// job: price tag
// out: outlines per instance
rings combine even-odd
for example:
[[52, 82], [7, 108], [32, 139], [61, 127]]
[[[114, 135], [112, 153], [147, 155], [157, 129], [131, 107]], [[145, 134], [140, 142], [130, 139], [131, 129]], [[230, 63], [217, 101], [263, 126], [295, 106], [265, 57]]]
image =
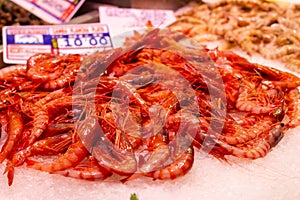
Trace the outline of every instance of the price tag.
[[26, 9], [37, 16], [45, 21], [50, 23], [53, 24], [58, 24], [69, 21], [84, 2], [86, 0], [12, 0], [13, 2]]
[[134, 30], [144, 29], [147, 27], [147, 23], [151, 23], [155, 28], [164, 28], [170, 24], [176, 21], [176, 18], [172, 10], [161, 10], [139, 9], [124, 8], [108, 7], [99, 7], [99, 13], [100, 23], [104, 23], [109, 25], [111, 36], [115, 36], [120, 34], [126, 32]]
[[5, 63], [9, 63], [20, 64], [25, 63], [28, 58], [36, 53], [53, 53], [62, 55], [65, 54], [89, 54], [95, 52], [113, 48], [107, 24], [93, 23], [94, 24], [68, 25], [37, 26], [8, 26], [3, 28], [3, 59]]

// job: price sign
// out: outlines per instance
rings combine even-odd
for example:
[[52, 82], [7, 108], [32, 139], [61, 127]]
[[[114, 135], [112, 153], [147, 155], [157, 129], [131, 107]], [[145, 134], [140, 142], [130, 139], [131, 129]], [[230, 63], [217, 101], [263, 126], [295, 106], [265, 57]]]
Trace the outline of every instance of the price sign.
[[69, 21], [84, 2], [86, 0], [12, 0], [13, 2], [26, 9], [40, 18], [47, 22], [54, 24], [58, 24]]
[[89, 54], [94, 52], [113, 48], [113, 47], [107, 24], [92, 23], [94, 24], [69, 25], [43, 26], [8, 26], [3, 28], [3, 59], [5, 63], [11, 63], [20, 64], [25, 63], [28, 58], [36, 53], [53, 53], [62, 55], [65, 54]]
[[116, 36], [122, 33], [134, 30], [144, 29], [147, 28], [147, 24], [150, 23], [156, 28], [164, 28], [177, 20], [172, 10], [162, 10], [140, 9], [125, 8], [107, 7], [99, 7], [99, 11], [100, 23], [104, 23], [109, 25], [111, 35]]

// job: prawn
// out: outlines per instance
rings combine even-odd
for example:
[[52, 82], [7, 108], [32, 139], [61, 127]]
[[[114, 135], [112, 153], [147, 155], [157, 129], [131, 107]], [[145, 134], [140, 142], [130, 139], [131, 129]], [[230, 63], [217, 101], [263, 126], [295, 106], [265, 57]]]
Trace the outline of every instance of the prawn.
[[[300, 52], [300, 48], [294, 45], [285, 45], [280, 48], [275, 50], [276, 51], [262, 51], [263, 55], [268, 58], [270, 59], [274, 59], [282, 57], [287, 55], [296, 53]], [[273, 53], [270, 53], [271, 52]]]
[[[97, 118], [90, 115], [87, 119], [91, 122], [92, 126], [89, 131], [98, 133], [98, 139], [94, 145], [90, 149], [91, 153], [95, 158], [101, 166], [105, 167], [118, 174], [123, 175], [131, 174], [135, 172], [137, 168], [137, 162], [134, 156], [133, 149], [130, 143], [126, 140], [122, 141], [122, 145], [126, 148], [123, 150], [116, 146], [121, 144], [121, 142], [117, 140], [125, 137], [117, 136], [120, 134], [124, 134], [120, 130], [116, 129], [116, 139], [114, 144], [106, 137], [98, 124]], [[85, 138], [87, 138], [87, 134], [85, 134]], [[83, 132], [87, 132], [84, 129]]]
[[259, 6], [262, 2], [259, 0], [220, 0], [222, 1], [218, 1], [218, 2], [211, 5], [212, 6], [217, 7], [221, 5], [231, 4], [235, 4], [245, 6], [254, 6], [252, 5]]
[[64, 170], [77, 165], [88, 155], [88, 151], [87, 150], [80, 140], [76, 142], [71, 144], [63, 155], [59, 155], [57, 159], [55, 161], [51, 162], [39, 162], [32, 160], [28, 160], [26, 165], [30, 168], [48, 172], [52, 172]]
[[[273, 124], [272, 120], [268, 120], [264, 119], [265, 120], [257, 121], [254, 125], [249, 128], [244, 128], [236, 123], [228, 124], [230, 126], [225, 126], [224, 131], [223, 129], [224, 134], [216, 136], [221, 140], [222, 140], [231, 145], [243, 144], [259, 136]], [[227, 132], [230, 132], [230, 130], [233, 126], [234, 128], [233, 135], [228, 134]]]
[[72, 91], [70, 87], [66, 87], [66, 88], [59, 89], [52, 92], [46, 93], [46, 95], [38, 100], [39, 101], [36, 101], [31, 109], [33, 110], [31, 111], [33, 114], [40, 110], [40, 109], [48, 103], [56, 99], [61, 98], [65, 96], [66, 96], [70, 95]]
[[2, 114], [1, 112], [0, 117], [0, 144], [2, 147], [2, 142], [3, 142], [2, 138], [4, 138], [7, 134], [7, 127], [9, 119], [7, 113], [3, 114], [5, 113]]
[[194, 152], [193, 147], [189, 147], [188, 149], [173, 162], [165, 167], [161, 169], [151, 172], [145, 175], [151, 177], [154, 179], [166, 180], [169, 179], [173, 180], [174, 179], [184, 175], [188, 173], [192, 167], [193, 166], [194, 158]]
[[70, 132], [68, 132], [68, 133], [56, 135], [54, 136], [45, 138], [35, 142], [31, 145], [25, 148], [22, 148], [13, 153], [12, 156], [11, 163], [15, 166], [19, 166], [23, 164], [28, 157], [35, 155], [56, 155], [56, 154], [65, 152], [68, 147], [71, 143], [72, 138], [71, 137]]
[[288, 106], [286, 114], [289, 118], [290, 121], [286, 124], [287, 127], [291, 127], [292, 128], [298, 126], [300, 123], [300, 114], [299, 116], [300, 110], [300, 96], [299, 91], [298, 89], [294, 89], [290, 91], [289, 92], [286, 97], [286, 101], [288, 102]]
[[89, 156], [87, 161], [83, 161], [76, 166], [72, 168], [66, 169], [62, 171], [57, 171], [53, 173], [58, 174], [68, 177], [69, 177], [87, 180], [91, 181], [100, 180], [104, 180], [113, 174], [111, 172], [98, 164], [97, 160], [91, 156]]
[[9, 66], [1, 69], [0, 72], [0, 77], [1, 87], [15, 91], [28, 91], [34, 89], [39, 85], [38, 83], [34, 83], [30, 80], [27, 79], [26, 72], [26, 66], [22, 65], [12, 65], [14, 66]]
[[[116, 140], [114, 144], [110, 141], [104, 133], [98, 121], [98, 117], [94, 116], [95, 113], [91, 110], [89, 106], [86, 106], [87, 109], [85, 119], [82, 121], [80, 121], [80, 125], [78, 127], [80, 131], [78, 130], [79, 136], [82, 142], [87, 149], [98, 162], [102, 166], [110, 170], [122, 175], [126, 174], [130, 174], [136, 171], [137, 163], [135, 158], [130, 144], [125, 140], [123, 142], [128, 144], [122, 144], [127, 148], [124, 150], [119, 149], [115, 144], [120, 144], [120, 142]], [[120, 130], [116, 129], [116, 134], [120, 134]], [[121, 137], [116, 136], [120, 139]]]
[[258, 80], [255, 76], [253, 81], [252, 78], [248, 81], [241, 85], [237, 101], [236, 102], [236, 108], [240, 111], [244, 111], [249, 112], [253, 114], [265, 114], [274, 112], [283, 106], [283, 100], [284, 93], [280, 88], [276, 88], [271, 82], [265, 81], [267, 82], [262, 82], [260, 78]]
[[273, 129], [269, 128], [268, 134], [262, 134], [262, 136], [256, 139], [250, 141], [242, 146], [233, 146], [223, 142], [219, 141], [215, 142], [218, 144], [227, 151], [227, 153], [235, 156], [244, 158], [255, 159], [262, 157], [264, 157], [272, 147], [276, 146], [283, 136], [283, 131], [281, 125], [275, 125]]
[[4, 79], [6, 80], [12, 76], [17, 76], [24, 75], [25, 72], [26, 74], [26, 65], [14, 65], [6, 67], [0, 69], [0, 79]]
[[217, 59], [223, 58], [230, 62], [230, 64], [238, 68], [240, 68], [247, 71], [253, 72], [257, 74], [258, 73], [261, 77], [266, 79], [276, 87], [279, 87], [283, 89], [293, 89], [299, 86], [300, 86], [300, 78], [293, 74], [275, 69], [276, 68], [267, 67], [263, 65], [251, 63], [244, 58], [236, 54], [231, 51], [219, 51], [218, 49], [214, 49], [214, 50], [207, 51], [211, 57], [214, 61], [217, 61]]
[[31, 155], [55, 155], [64, 152], [72, 142], [72, 137], [71, 135], [73, 130], [69, 131], [69, 132], [56, 135], [37, 141], [30, 146], [30, 151]]
[[21, 113], [11, 108], [9, 108], [8, 111], [8, 115], [9, 119], [8, 124], [8, 129], [7, 134], [8, 132], [8, 137], [5, 143], [2, 148], [0, 155], [0, 163], [1, 163], [6, 159], [8, 155], [14, 147], [17, 142], [21, 136], [22, 135], [23, 127], [23, 121]]
[[275, 112], [277, 110], [281, 107], [282, 107], [282, 100], [279, 99], [278, 102], [272, 103], [274, 104], [265, 105], [263, 105], [267, 103], [261, 102], [260, 102], [256, 99], [255, 101], [251, 100], [251, 97], [249, 97], [249, 91], [245, 89], [245, 90], [240, 93], [238, 98], [236, 102], [236, 108], [240, 111], [251, 112], [249, 113], [256, 114], [263, 114]]
[[[160, 131], [162, 132], [157, 133], [151, 137], [147, 140], [147, 149], [149, 152], [149, 156], [144, 162], [138, 169], [136, 173], [140, 173], [145, 174], [151, 172], [160, 168], [165, 165], [166, 161], [170, 156], [170, 153], [168, 144], [169, 140], [168, 137], [164, 131]], [[142, 157], [147, 157], [148, 155], [144, 156]], [[141, 154], [140, 159], [142, 158]]]
[[[30, 80], [35, 81], [40, 81], [45, 82], [57, 79], [59, 77], [63, 74], [67, 67], [67, 71], [71, 70], [77, 70], [77, 67], [78, 69], [80, 65], [72, 65], [75, 63], [81, 63], [84, 57], [78, 54], [72, 54], [63, 56], [59, 56], [52, 54], [48, 54], [44, 53], [46, 54], [37, 54], [29, 58], [27, 62], [27, 76]], [[75, 68], [72, 67], [75, 66]], [[42, 66], [44, 67], [39, 67]]]
[[139, 165], [137, 171], [135, 172], [130, 176], [126, 178], [121, 180], [123, 183], [134, 179], [139, 177], [143, 175], [147, 176], [147, 174], [158, 170], [164, 167], [165, 167], [167, 161], [170, 156], [169, 148], [168, 145], [164, 144], [160, 145], [157, 145], [157, 146], [150, 154], [149, 158], [146, 160], [142, 154], [140, 154], [139, 159]]
[[137, 166], [137, 162], [132, 151], [122, 151], [114, 146], [112, 143], [102, 136], [93, 147], [92, 150], [92, 154], [97, 160], [100, 165], [103, 166], [120, 175], [124, 175], [131, 174], [135, 172], [136, 172]]
[[80, 61], [74, 60], [74, 63], [70, 63], [63, 71], [61, 76], [55, 79], [45, 82], [42, 86], [45, 90], [54, 90], [59, 89], [72, 84], [74, 81], [78, 71], [83, 61], [79, 60]]
[[31, 80], [36, 81], [40, 81], [44, 82], [48, 80], [52, 80], [58, 77], [59, 77], [62, 72], [62, 69], [56, 64], [60, 61], [57, 55], [52, 54], [48, 53], [40, 53], [32, 56], [28, 59], [26, 64], [27, 68], [27, 77]]
[[[34, 111], [33, 122], [33, 128], [28, 143], [31, 144], [46, 130], [51, 118], [51, 116], [56, 114], [58, 113], [51, 113], [51, 110], [55, 110], [57, 112], [60, 110], [56, 108], [67, 108], [71, 106], [72, 106], [72, 96], [65, 96], [50, 101], [40, 107], [41, 101], [42, 102], [46, 102], [42, 100], [41, 100], [36, 103], [37, 107], [35, 113]], [[40, 108], [41, 109], [37, 109], [39, 106]], [[59, 96], [61, 95], [59, 92]], [[44, 98], [46, 99], [48, 96]]]

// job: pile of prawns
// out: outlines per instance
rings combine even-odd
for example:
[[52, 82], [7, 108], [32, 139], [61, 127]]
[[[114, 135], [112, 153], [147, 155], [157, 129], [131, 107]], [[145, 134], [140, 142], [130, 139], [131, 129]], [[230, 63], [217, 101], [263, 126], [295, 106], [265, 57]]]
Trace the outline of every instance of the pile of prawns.
[[26, 65], [17, 65], [0, 69], [0, 98], [1, 144], [0, 163], [6, 164], [5, 172], [8, 178], [8, 184], [12, 185], [15, 168], [25, 164], [27, 167], [51, 173], [88, 180], [103, 180], [114, 174], [123, 182], [142, 176], [146, 176], [161, 180], [172, 179], [185, 175], [192, 167], [194, 160], [194, 147], [225, 161], [228, 155], [252, 159], [263, 157], [275, 146], [289, 129], [300, 125], [300, 97], [299, 92], [300, 78], [292, 74], [250, 62], [230, 51], [209, 50], [200, 46], [195, 47], [180, 45], [183, 36], [177, 33], [154, 29], [129, 41], [130, 46], [99, 52], [89, 56], [76, 54], [70, 55], [37, 54], [29, 58]]

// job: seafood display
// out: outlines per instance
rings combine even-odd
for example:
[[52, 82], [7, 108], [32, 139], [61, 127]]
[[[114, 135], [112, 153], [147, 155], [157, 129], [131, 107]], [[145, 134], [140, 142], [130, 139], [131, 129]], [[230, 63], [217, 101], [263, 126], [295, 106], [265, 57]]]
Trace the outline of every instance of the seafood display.
[[183, 32], [200, 42], [219, 41], [223, 49], [229, 49], [236, 46], [239, 47], [250, 55], [257, 53], [268, 59], [276, 59], [281, 61], [290, 69], [299, 73], [300, 71], [300, 47], [299, 49], [300, 39], [299, 35], [300, 29], [300, 6], [297, 4], [279, 4], [274, 1], [254, 0], [221, 0], [216, 3], [193, 4], [188, 12], [179, 15], [177, 20], [174, 24], [170, 25], [171, 29]]
[[300, 125], [300, 97], [299, 92], [300, 78], [292, 74], [261, 65], [252, 63], [230, 51], [210, 50], [198, 45], [190, 45], [183, 34], [166, 30], [154, 29], [142, 35], [136, 35], [139, 40], [127, 39], [126, 46], [89, 55], [65, 55], [37, 54], [29, 58], [26, 65], [19, 65], [7, 67], [0, 70], [0, 82], [1, 92], [0, 97], [1, 141], [0, 162], [6, 165], [5, 173], [8, 178], [8, 185], [12, 184], [15, 170], [18, 166], [25, 165], [30, 168], [64, 176], [88, 180], [102, 180], [117, 177], [122, 183], [144, 176], [162, 180], [175, 179], [188, 173], [193, 166], [195, 153], [202, 151], [224, 161], [230, 156], [252, 159], [263, 157], [278, 143], [288, 130]]

